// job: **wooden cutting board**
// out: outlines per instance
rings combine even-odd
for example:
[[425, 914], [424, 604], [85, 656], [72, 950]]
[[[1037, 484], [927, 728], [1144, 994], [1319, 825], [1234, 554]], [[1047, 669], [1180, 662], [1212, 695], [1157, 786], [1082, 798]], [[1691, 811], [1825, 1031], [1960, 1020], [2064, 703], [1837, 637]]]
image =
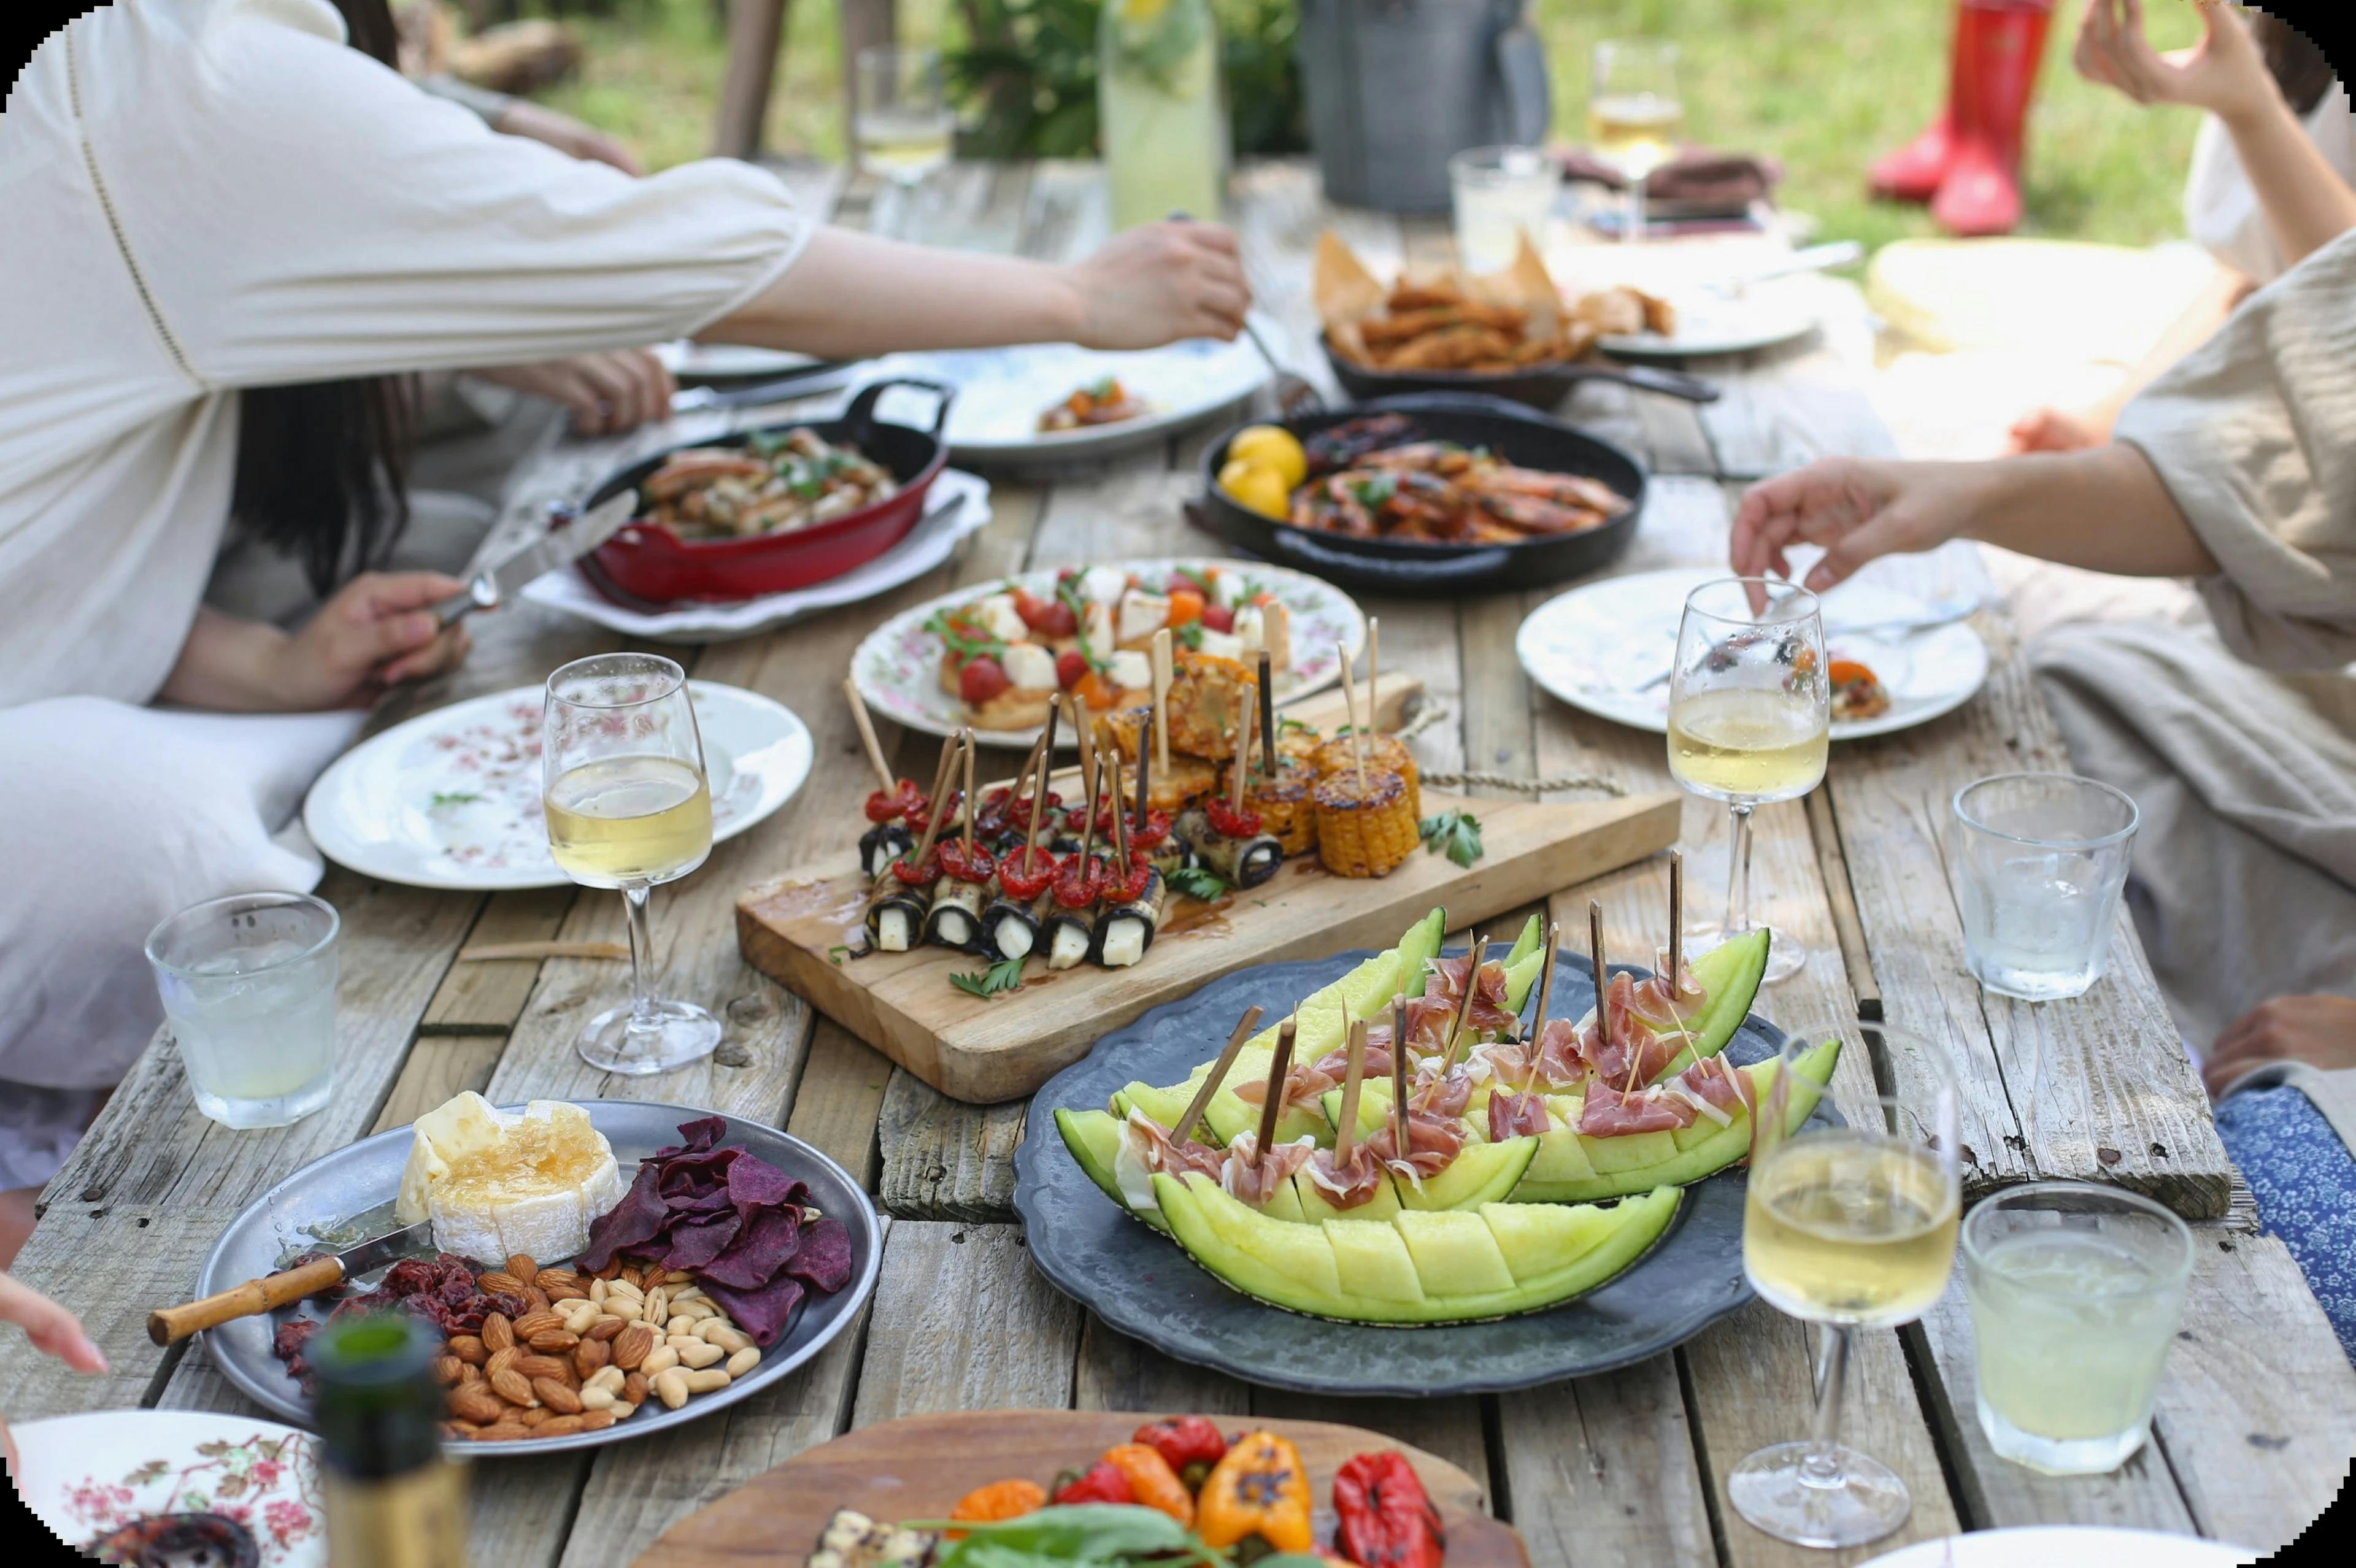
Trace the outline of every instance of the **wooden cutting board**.
[[[638, 1568], [801, 1568], [835, 1510], [848, 1508], [886, 1522], [942, 1518], [968, 1490], [1009, 1477], [1029, 1477], [1045, 1487], [1062, 1468], [1082, 1468], [1155, 1416], [1141, 1413], [1006, 1410], [911, 1417], [864, 1428], [799, 1455], [674, 1524], [638, 1561]], [[1516, 1532], [1485, 1514], [1480, 1483], [1447, 1461], [1370, 1431], [1317, 1421], [1246, 1421], [1239, 1417], [1222, 1427], [1252, 1425], [1281, 1435], [1299, 1445], [1317, 1503], [1317, 1538], [1331, 1542], [1333, 1476], [1343, 1462], [1359, 1453], [1395, 1449], [1408, 1457], [1440, 1514], [1446, 1537], [1448, 1568], [1528, 1568], [1527, 1552]]]
[[1087, 964], [1057, 974], [1029, 965], [1022, 989], [982, 999], [952, 987], [949, 976], [987, 967], [978, 956], [937, 947], [849, 958], [862, 946], [867, 887], [851, 845], [826, 862], [789, 871], [748, 890], [738, 901], [739, 944], [749, 961], [935, 1088], [964, 1102], [991, 1103], [1025, 1096], [1110, 1030], [1219, 976], [1251, 965], [1388, 945], [1435, 905], [1445, 905], [1451, 929], [1505, 912], [1667, 848], [1678, 835], [1681, 796], [1671, 793], [1574, 805], [1472, 800], [1424, 791], [1425, 814], [1469, 806], [1481, 822], [1485, 854], [1469, 869], [1419, 848], [1386, 879], [1353, 880], [1331, 876], [1311, 857], [1286, 863], [1270, 881], [1207, 905], [1174, 894], [1152, 946], [1139, 965], [1115, 970]]

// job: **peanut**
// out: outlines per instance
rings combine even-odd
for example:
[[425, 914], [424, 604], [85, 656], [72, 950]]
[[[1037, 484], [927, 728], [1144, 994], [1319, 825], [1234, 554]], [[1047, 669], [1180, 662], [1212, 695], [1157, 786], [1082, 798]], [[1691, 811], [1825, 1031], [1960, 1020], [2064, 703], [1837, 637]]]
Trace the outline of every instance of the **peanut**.
[[658, 1323], [667, 1321], [669, 1315], [669, 1293], [661, 1288], [656, 1288], [648, 1292], [643, 1298], [641, 1317], [643, 1321]]
[[478, 1276], [477, 1287], [486, 1294], [496, 1294], [520, 1296], [526, 1286], [525, 1282], [504, 1271], [492, 1271]]
[[654, 1346], [637, 1368], [650, 1377], [677, 1367], [680, 1363], [679, 1352], [666, 1344]]
[[590, 1386], [584, 1388], [579, 1396], [579, 1401], [584, 1412], [607, 1411], [616, 1403], [616, 1394], [611, 1391], [603, 1387]]
[[531, 1382], [520, 1373], [509, 1368], [489, 1376], [487, 1381], [492, 1391], [509, 1404], [524, 1407], [533, 1406], [538, 1403]]
[[515, 1343], [512, 1322], [502, 1313], [492, 1312], [487, 1316], [480, 1332], [480, 1339], [487, 1350], [493, 1352], [512, 1347]]
[[631, 1322], [638, 1321], [642, 1315], [642, 1303], [636, 1299], [609, 1295], [603, 1306], [605, 1312], [624, 1320]]
[[616, 1413], [611, 1410], [585, 1410], [580, 1418], [584, 1431], [601, 1431], [614, 1424]]
[[504, 1267], [506, 1273], [521, 1282], [530, 1283], [540, 1271], [537, 1263], [528, 1254], [517, 1253], [509, 1256], [506, 1261]]
[[691, 1370], [702, 1370], [721, 1361], [728, 1353], [718, 1345], [700, 1340], [689, 1340], [686, 1348], [678, 1348], [677, 1352], [680, 1364]]
[[500, 1421], [508, 1412], [504, 1402], [487, 1389], [476, 1385], [469, 1385], [452, 1391], [446, 1404], [451, 1413], [461, 1420], [476, 1425], [487, 1425]]
[[569, 1352], [581, 1342], [578, 1335], [559, 1327], [540, 1331], [529, 1336], [529, 1343], [533, 1349], [545, 1353]]
[[537, 1437], [551, 1438], [576, 1435], [586, 1429], [584, 1417], [580, 1413], [555, 1416], [544, 1422], [536, 1428], [533, 1435]]
[[476, 1335], [461, 1335], [451, 1338], [446, 1346], [448, 1352], [464, 1362], [479, 1366], [487, 1359], [488, 1349], [482, 1339]]
[[663, 1328], [663, 1333], [667, 1339], [686, 1336], [691, 1337], [698, 1319], [682, 1313], [676, 1313], [668, 1319]]
[[748, 1345], [729, 1356], [725, 1363], [725, 1369], [733, 1379], [743, 1377], [757, 1366], [761, 1359], [761, 1352], [755, 1346]]
[[603, 1314], [596, 1303], [583, 1299], [569, 1304], [562, 1310], [563, 1328], [577, 1335], [585, 1334]]
[[562, 1414], [577, 1414], [583, 1407], [579, 1395], [563, 1381], [548, 1376], [532, 1379], [530, 1386], [542, 1403]]
[[588, 1298], [602, 1305], [606, 1299], [609, 1288], [608, 1283], [604, 1277], [593, 1276], [588, 1287]]
[[653, 1380], [653, 1390], [668, 1408], [677, 1410], [686, 1403], [690, 1392], [685, 1381], [686, 1374], [674, 1369], [661, 1373]]
[[609, 1301], [617, 1296], [631, 1300], [643, 1300], [644, 1292], [632, 1270], [625, 1269], [620, 1276], [608, 1282], [607, 1297]]
[[617, 1401], [611, 1412], [616, 1420], [626, 1419], [633, 1414], [642, 1402]]
[[668, 1270], [664, 1276], [666, 1284], [684, 1284], [691, 1281], [692, 1275], [688, 1270]]
[[610, 1359], [610, 1348], [605, 1341], [584, 1340], [573, 1351], [572, 1365], [576, 1375], [584, 1379], [607, 1365]]
[[610, 1342], [628, 1326], [627, 1321], [615, 1315], [600, 1315], [584, 1334], [584, 1339], [604, 1342]]
[[584, 1390], [590, 1388], [600, 1388], [619, 1396], [626, 1384], [627, 1375], [620, 1368], [609, 1366], [599, 1370], [584, 1381]]
[[723, 1368], [712, 1367], [678, 1373], [689, 1392], [711, 1392], [728, 1387], [733, 1379]]
[[709, 1320], [718, 1315], [718, 1310], [706, 1299], [695, 1296], [675, 1297], [670, 1306], [674, 1317], [683, 1315], [698, 1321]]
[[721, 1320], [713, 1319], [698, 1326], [698, 1337], [731, 1353], [740, 1350], [752, 1343], [751, 1339], [742, 1331]]

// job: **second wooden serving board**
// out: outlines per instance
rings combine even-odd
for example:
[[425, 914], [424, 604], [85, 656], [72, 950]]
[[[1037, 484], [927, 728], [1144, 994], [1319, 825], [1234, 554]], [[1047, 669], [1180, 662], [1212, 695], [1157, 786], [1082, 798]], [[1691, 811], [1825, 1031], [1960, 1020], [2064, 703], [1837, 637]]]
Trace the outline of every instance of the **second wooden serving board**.
[[981, 998], [951, 986], [949, 976], [987, 966], [974, 955], [937, 947], [862, 956], [867, 887], [852, 850], [750, 888], [738, 901], [739, 943], [747, 959], [936, 1089], [967, 1103], [992, 1103], [1025, 1096], [1110, 1030], [1221, 976], [1253, 964], [1387, 946], [1435, 905], [1445, 906], [1451, 929], [1505, 912], [1667, 848], [1678, 834], [1681, 797], [1674, 794], [1570, 804], [1468, 800], [1425, 790], [1426, 815], [1464, 806], [1478, 816], [1485, 853], [1469, 869], [1420, 848], [1386, 879], [1355, 880], [1329, 875], [1312, 858], [1287, 862], [1270, 881], [1208, 904], [1173, 895], [1157, 938], [1140, 965], [1113, 970], [1087, 965], [1055, 974], [1031, 964], [1021, 989]]

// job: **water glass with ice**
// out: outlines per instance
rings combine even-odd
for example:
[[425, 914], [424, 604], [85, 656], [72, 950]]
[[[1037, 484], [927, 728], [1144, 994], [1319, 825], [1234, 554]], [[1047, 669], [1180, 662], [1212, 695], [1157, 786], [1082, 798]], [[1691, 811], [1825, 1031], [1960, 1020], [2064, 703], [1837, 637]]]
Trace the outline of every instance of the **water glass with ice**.
[[1453, 155], [1449, 162], [1455, 238], [1461, 263], [1468, 273], [1501, 272], [1515, 263], [1525, 235], [1534, 250], [1543, 253], [1547, 222], [1558, 193], [1561, 168], [1543, 148], [1504, 145], [1472, 149]]
[[2139, 815], [2134, 800], [2115, 787], [2067, 773], [2019, 773], [1986, 777], [1959, 789], [1952, 805], [1957, 826], [1952, 852], [1969, 972], [1988, 990], [2032, 1001], [2081, 996], [2103, 975]]
[[2157, 1203], [2122, 1189], [2052, 1181], [2013, 1189], [1985, 1201], [1965, 1219], [1961, 1242], [1977, 1360], [1977, 1416], [1996, 1454], [2045, 1474], [2104, 1474], [2123, 1465], [2147, 1441], [2155, 1394], [2179, 1320], [2191, 1258], [2191, 1234], [2182, 1220]]
[[257, 891], [201, 902], [161, 923], [145, 941], [170, 1032], [180, 1051], [196, 1103], [206, 1116], [230, 1128], [250, 1129], [287, 1125], [326, 1106], [333, 1092], [338, 917], [333, 906], [309, 894]]

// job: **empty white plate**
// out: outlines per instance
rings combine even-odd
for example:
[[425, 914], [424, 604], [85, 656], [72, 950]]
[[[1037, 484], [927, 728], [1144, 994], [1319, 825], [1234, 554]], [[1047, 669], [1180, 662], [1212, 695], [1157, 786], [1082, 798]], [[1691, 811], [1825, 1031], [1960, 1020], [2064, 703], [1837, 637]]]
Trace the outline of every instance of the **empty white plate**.
[[2056, 1527], [2018, 1528], [1970, 1532], [1954, 1537], [1921, 1542], [1871, 1559], [1860, 1568], [2222, 1568], [2257, 1562], [2257, 1552], [2198, 1537], [2100, 1527]]

